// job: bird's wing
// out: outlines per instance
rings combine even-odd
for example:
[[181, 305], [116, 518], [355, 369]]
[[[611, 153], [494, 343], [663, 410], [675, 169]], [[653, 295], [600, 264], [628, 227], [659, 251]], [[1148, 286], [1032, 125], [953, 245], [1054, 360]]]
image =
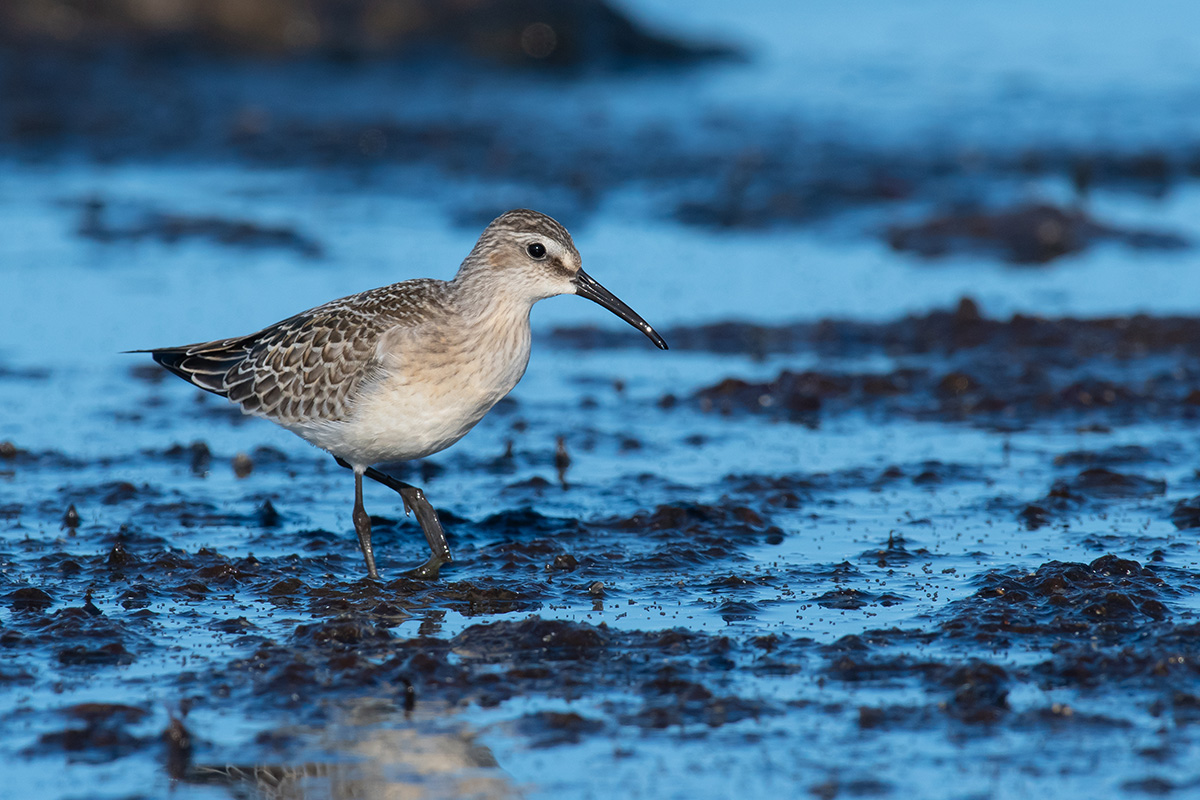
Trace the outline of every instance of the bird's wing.
[[157, 362], [200, 388], [225, 396], [249, 413], [264, 416], [283, 424], [318, 420], [336, 421], [348, 417], [359, 388], [376, 377], [380, 366], [378, 345], [383, 334], [400, 327], [415, 327], [443, 310], [443, 282], [430, 280], [413, 280], [340, 299], [306, 311], [247, 336], [149, 351]]

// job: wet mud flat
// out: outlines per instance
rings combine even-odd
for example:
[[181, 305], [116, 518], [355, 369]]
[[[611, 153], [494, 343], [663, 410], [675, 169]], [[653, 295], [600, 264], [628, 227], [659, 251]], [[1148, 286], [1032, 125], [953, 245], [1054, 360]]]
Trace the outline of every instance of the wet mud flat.
[[[365, 581], [350, 525], [348, 476], [312, 450], [256, 445], [255, 425], [139, 366], [115, 376], [133, 413], [113, 421], [133, 441], [148, 432], [163, 445], [92, 455], [0, 445], [0, 627], [3, 747], [19, 785], [40, 796], [133, 796], [379, 796], [404, 789], [435, 796], [724, 796], [738, 787], [819, 797], [1005, 797], [1052, 788], [1070, 796], [1191, 794], [1200, 780], [1194, 757], [1200, 688], [1198, 440], [1193, 430], [1196, 319], [992, 319], [965, 299], [955, 308], [883, 323], [825, 322], [790, 326], [714, 325], [669, 330], [671, 345], [700, 360], [684, 386], [564, 369], [558, 396], [518, 395], [486, 423], [479, 441], [398, 473], [425, 486], [444, 518], [457, 559], [435, 583], [403, 577], [421, 557], [421, 535], [384, 493], [371, 498], [383, 581]], [[615, 344], [594, 330], [556, 331], [546, 359], [556, 368]], [[10, 396], [58, 376], [0, 371], [0, 390]], [[229, 428], [246, 444], [235, 450], [189, 437]], [[782, 461], [754, 451], [754, 441], [796, 455]], [[617, 363], [655, 363], [625, 350]]]

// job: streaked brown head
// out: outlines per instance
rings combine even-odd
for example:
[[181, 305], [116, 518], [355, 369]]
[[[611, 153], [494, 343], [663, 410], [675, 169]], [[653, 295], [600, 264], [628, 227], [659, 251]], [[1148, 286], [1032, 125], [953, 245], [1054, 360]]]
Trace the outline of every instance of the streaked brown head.
[[649, 324], [624, 303], [582, 270], [581, 257], [568, 231], [552, 217], [527, 209], [516, 209], [503, 214], [489, 224], [461, 266], [455, 282], [470, 282], [485, 286], [490, 291], [516, 292], [530, 302], [562, 294], [576, 294], [596, 302], [640, 330], [660, 348], [667, 349], [665, 341]]

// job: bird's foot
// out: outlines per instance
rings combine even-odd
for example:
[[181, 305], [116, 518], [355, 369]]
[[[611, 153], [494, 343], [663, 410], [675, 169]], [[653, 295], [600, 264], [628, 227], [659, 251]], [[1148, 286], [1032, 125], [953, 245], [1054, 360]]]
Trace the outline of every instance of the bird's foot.
[[453, 560], [452, 558], [433, 555], [423, 564], [405, 573], [406, 577], [422, 580], [434, 580], [438, 579], [441, 566]]

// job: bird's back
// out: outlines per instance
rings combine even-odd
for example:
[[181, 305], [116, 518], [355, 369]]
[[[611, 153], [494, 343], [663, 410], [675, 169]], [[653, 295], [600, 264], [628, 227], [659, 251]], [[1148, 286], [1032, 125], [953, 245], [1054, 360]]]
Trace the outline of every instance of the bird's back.
[[155, 361], [196, 386], [239, 403], [247, 413], [263, 416], [288, 426], [313, 420], [338, 421], [346, 418], [365, 382], [370, 381], [379, 366], [377, 347], [382, 334], [399, 326], [415, 326], [445, 311], [447, 283], [420, 278], [379, 288], [330, 302], [301, 313], [251, 334], [222, 340], [149, 350]]

